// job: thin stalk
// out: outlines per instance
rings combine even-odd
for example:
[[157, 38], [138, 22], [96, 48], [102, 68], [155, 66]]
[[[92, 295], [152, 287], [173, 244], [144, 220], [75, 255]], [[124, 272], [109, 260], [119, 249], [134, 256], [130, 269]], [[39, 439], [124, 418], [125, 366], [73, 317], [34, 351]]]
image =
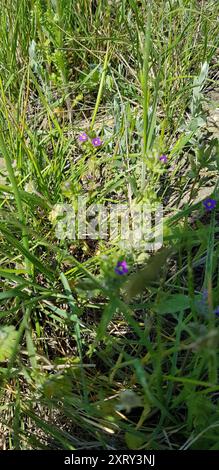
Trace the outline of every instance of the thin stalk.
[[93, 129], [94, 124], [98, 110], [102, 95], [105, 79], [108, 64], [109, 52], [109, 43], [108, 41], [105, 57], [104, 64], [101, 78], [99, 88], [97, 97], [91, 123], [91, 129]]
[[142, 182], [141, 186], [143, 190], [145, 185], [146, 171], [146, 166], [145, 161], [147, 152], [148, 142], [148, 121], [149, 99], [149, 61], [151, 41], [151, 5], [148, 1], [148, 12], [146, 28], [143, 56], [143, 67], [141, 80], [142, 84], [143, 98], [143, 150], [142, 173]]

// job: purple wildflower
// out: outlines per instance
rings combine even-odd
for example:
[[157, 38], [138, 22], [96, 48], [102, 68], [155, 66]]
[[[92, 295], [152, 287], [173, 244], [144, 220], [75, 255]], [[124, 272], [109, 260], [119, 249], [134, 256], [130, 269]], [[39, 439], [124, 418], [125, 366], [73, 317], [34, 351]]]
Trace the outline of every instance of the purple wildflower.
[[213, 199], [209, 198], [207, 198], [203, 203], [204, 206], [207, 211], [211, 211], [212, 210], [216, 207], [217, 201]]
[[214, 314], [218, 316], [219, 316], [219, 307], [218, 305], [214, 311]]
[[96, 147], [103, 145], [102, 144], [102, 142], [100, 138], [98, 137], [96, 137], [92, 139], [92, 144]]
[[161, 155], [159, 158], [160, 161], [164, 163], [167, 163], [168, 160], [166, 155]]
[[117, 263], [117, 265], [115, 269], [116, 274], [121, 275], [127, 274], [128, 273], [128, 269], [127, 264], [125, 260], [122, 261]]
[[78, 138], [80, 142], [84, 142], [88, 140], [88, 137], [86, 133], [85, 132], [81, 134], [81, 136], [80, 134]]

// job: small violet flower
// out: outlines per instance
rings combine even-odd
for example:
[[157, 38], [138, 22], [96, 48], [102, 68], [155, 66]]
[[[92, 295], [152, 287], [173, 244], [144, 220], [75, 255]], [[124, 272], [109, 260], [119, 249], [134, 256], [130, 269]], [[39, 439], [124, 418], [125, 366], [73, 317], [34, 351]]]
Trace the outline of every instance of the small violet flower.
[[81, 134], [81, 136], [80, 134], [78, 138], [80, 142], [84, 142], [88, 140], [88, 137], [86, 133], [85, 132]]
[[209, 198], [207, 198], [204, 202], [203, 200], [203, 204], [206, 210], [209, 211], [213, 210], [216, 207], [217, 201], [213, 199]]
[[125, 260], [122, 261], [117, 263], [117, 265], [115, 269], [116, 274], [121, 275], [127, 274], [128, 273], [128, 269], [127, 264]]
[[96, 137], [92, 139], [92, 142], [93, 146], [97, 147], [102, 145], [102, 142], [100, 138], [98, 137]]
[[219, 307], [218, 305], [214, 311], [214, 314], [217, 316], [219, 316]]
[[161, 155], [159, 158], [160, 161], [164, 163], [167, 163], [168, 160], [166, 155]]

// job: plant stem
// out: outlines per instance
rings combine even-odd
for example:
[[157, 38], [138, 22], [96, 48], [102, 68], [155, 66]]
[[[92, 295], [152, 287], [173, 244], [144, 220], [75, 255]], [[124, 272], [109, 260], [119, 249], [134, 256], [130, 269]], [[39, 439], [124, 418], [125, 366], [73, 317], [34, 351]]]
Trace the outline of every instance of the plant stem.
[[109, 43], [108, 41], [107, 46], [106, 53], [104, 63], [102, 74], [99, 87], [98, 93], [96, 101], [95, 106], [93, 113], [91, 124], [91, 129], [93, 129], [94, 124], [98, 110], [101, 99], [103, 88], [105, 80], [106, 72], [108, 63], [109, 49]]

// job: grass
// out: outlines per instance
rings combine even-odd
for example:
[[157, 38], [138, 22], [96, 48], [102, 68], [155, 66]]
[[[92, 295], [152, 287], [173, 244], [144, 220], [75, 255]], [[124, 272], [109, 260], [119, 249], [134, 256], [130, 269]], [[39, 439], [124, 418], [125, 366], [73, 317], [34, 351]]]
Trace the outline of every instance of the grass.
[[[64, 0], [1, 0], [0, 46], [0, 239], [0, 392], [1, 428], [0, 445], [2, 449], [131, 449], [156, 450], [219, 449], [218, 316], [214, 313], [219, 304], [218, 242], [218, 122], [208, 128], [209, 113], [213, 114], [210, 93], [218, 91], [218, 2], [191, 0], [152, 1], [122, 0], [118, 1]], [[57, 233], [59, 222], [58, 204], [68, 204], [77, 211], [78, 199], [87, 196], [87, 206], [98, 204], [112, 205], [128, 204], [132, 225], [136, 204], [145, 204], [153, 208], [163, 203], [163, 247], [152, 253], [141, 246], [122, 245], [119, 235], [113, 239], [58, 238]], [[104, 144], [95, 148], [90, 142], [78, 143], [78, 136], [85, 131], [91, 138], [99, 136]], [[113, 270], [121, 259], [128, 261], [129, 275], [117, 276]], [[203, 203], [208, 196], [216, 199], [217, 205], [211, 212], [205, 209]], [[70, 233], [72, 226], [72, 212], [65, 227]], [[167, 164], [158, 159], [163, 153], [167, 155]]]

